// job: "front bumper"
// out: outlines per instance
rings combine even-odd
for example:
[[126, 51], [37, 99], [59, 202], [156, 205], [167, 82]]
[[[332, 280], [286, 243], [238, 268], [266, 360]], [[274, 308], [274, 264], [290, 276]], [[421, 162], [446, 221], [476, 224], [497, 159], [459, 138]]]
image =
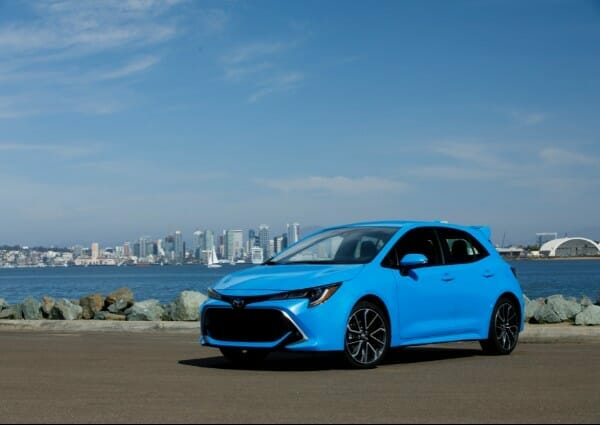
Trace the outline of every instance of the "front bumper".
[[332, 300], [312, 308], [308, 308], [308, 301], [303, 299], [272, 302], [261, 302], [249, 305], [241, 309], [235, 309], [228, 303], [216, 300], [209, 300], [201, 307], [201, 336], [200, 343], [205, 346], [250, 349], [258, 349], [294, 351], [333, 351], [342, 350], [345, 331], [346, 312], [339, 311]]

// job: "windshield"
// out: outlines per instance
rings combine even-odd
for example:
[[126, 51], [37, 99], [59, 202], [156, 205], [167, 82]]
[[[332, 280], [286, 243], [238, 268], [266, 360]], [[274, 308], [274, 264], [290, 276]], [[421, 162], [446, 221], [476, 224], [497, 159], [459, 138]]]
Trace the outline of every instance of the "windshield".
[[351, 228], [342, 228], [325, 231], [305, 238], [289, 249], [277, 255], [265, 263], [269, 265], [280, 264], [363, 264], [371, 261], [399, 228], [393, 227], [353, 227]]

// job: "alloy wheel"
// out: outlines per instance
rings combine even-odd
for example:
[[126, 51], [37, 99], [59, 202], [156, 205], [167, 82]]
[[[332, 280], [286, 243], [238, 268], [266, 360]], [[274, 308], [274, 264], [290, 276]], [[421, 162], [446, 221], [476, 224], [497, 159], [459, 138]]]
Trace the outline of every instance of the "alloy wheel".
[[358, 305], [353, 311], [348, 321], [347, 326], [345, 342], [345, 350], [346, 356], [353, 366], [367, 368], [376, 366], [382, 359], [387, 350], [389, 344], [388, 337], [388, 326], [387, 321], [377, 307], [369, 303], [362, 305]]

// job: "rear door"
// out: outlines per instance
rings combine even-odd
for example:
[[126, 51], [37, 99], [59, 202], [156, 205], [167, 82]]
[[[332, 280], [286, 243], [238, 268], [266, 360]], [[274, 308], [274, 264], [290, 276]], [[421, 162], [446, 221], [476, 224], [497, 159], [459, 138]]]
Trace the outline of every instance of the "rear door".
[[450, 228], [438, 228], [438, 234], [444, 256], [447, 284], [451, 289], [448, 301], [453, 307], [454, 313], [455, 333], [460, 334], [468, 334], [477, 333], [481, 328], [483, 320], [487, 317], [491, 300], [493, 295], [492, 284], [495, 275], [488, 252], [478, 240], [466, 231]]
[[[418, 228], [410, 231], [400, 239], [384, 260], [382, 266], [396, 269], [397, 291], [397, 311], [394, 323], [394, 343], [399, 344], [408, 340], [428, 340], [454, 333], [454, 323], [455, 309], [451, 302], [452, 288], [448, 283], [448, 274], [442, 260], [442, 253], [435, 230], [431, 228]], [[411, 270], [405, 275], [400, 270], [400, 261], [407, 254], [422, 254], [428, 257], [428, 265]]]

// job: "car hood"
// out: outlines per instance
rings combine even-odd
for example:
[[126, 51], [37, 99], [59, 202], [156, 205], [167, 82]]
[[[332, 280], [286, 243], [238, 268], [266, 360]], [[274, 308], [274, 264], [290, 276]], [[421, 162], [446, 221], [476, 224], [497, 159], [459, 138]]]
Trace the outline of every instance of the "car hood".
[[224, 295], [254, 295], [276, 293], [287, 291], [303, 289], [351, 280], [365, 267], [362, 263], [358, 265], [262, 265], [231, 274], [221, 279], [213, 288]]

